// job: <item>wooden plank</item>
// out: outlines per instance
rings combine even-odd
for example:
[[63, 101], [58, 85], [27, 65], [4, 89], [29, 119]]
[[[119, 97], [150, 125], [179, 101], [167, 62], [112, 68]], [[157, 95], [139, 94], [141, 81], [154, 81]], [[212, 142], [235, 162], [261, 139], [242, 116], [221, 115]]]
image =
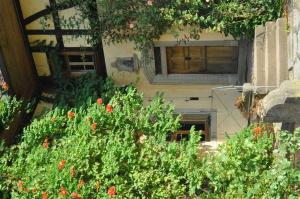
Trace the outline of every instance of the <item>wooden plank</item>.
[[7, 45], [1, 47], [6, 68], [11, 81], [11, 86], [16, 94], [25, 98], [29, 98], [36, 92], [37, 88], [37, 78], [33, 64], [32, 56], [29, 52], [26, 46], [23, 33], [19, 23], [19, 19], [16, 13], [15, 6], [14, 1], [0, 1], [0, 16], [1, 22], [0, 27], [4, 30], [0, 32], [2, 38], [4, 38]]

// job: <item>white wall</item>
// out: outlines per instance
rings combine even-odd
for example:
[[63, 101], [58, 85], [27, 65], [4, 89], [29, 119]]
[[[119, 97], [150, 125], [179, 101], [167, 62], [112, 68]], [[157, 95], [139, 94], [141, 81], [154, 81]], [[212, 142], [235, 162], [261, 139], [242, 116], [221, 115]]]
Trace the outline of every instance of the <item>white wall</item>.
[[[223, 85], [186, 85], [182, 84], [174, 85], [166, 85], [150, 84], [144, 75], [142, 67], [137, 73], [131, 72], [119, 71], [112, 67], [112, 63], [119, 57], [132, 57], [135, 52], [140, 58], [140, 52], [134, 49], [134, 43], [126, 43], [115, 45], [106, 45], [104, 41], [104, 52], [108, 76], [112, 77], [115, 82], [120, 85], [125, 85], [135, 81], [138, 90], [144, 93], [145, 103], [148, 103], [151, 98], [158, 92], [164, 93], [165, 99], [173, 103], [176, 109], [217, 109], [217, 141], [223, 141], [225, 132], [231, 134], [238, 131], [242, 128], [246, 126], [246, 121], [234, 106], [235, 98], [241, 94], [233, 89], [226, 90], [218, 89], [213, 89]], [[222, 35], [218, 33], [208, 33], [203, 34], [200, 40], [233, 40], [233, 38]], [[170, 33], [162, 36], [160, 41], [177, 41]], [[198, 97], [200, 101], [190, 101], [189, 97]]]

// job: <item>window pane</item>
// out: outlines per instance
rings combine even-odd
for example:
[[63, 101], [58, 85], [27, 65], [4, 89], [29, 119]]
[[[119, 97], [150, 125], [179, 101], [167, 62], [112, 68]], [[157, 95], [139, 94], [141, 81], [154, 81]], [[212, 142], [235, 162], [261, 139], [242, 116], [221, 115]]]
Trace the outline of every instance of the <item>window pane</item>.
[[205, 69], [205, 47], [182, 47], [178, 46], [180, 47], [168, 47], [166, 48], [167, 52], [168, 73], [173, 74], [195, 74], [203, 72]]
[[155, 70], [156, 74], [162, 74], [161, 58], [161, 56], [160, 47], [154, 47], [154, 51], [155, 65]]
[[93, 62], [93, 56], [91, 55], [69, 55], [68, 58], [69, 56], [69, 61], [72, 62]]
[[237, 73], [238, 65], [238, 47], [207, 47], [207, 72], [210, 73]]
[[188, 51], [184, 48], [186, 47], [182, 47], [178, 46], [180, 47], [167, 47], [166, 49], [167, 59], [167, 63], [168, 73], [173, 74], [181, 74], [188, 73], [187, 66], [185, 58], [186, 54], [188, 57], [188, 52], [185, 51]]

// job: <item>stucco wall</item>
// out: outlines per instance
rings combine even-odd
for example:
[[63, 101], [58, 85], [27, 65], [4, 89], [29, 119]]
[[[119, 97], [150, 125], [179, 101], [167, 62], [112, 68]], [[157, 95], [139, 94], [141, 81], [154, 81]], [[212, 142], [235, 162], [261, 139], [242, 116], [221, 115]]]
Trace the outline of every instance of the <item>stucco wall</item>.
[[289, 5], [289, 15], [288, 20], [289, 18], [289, 25], [288, 46], [288, 58], [289, 58], [288, 62], [290, 73], [290, 79], [295, 79], [300, 80], [300, 51], [300, 1], [298, 0], [291, 0]]
[[[20, 3], [24, 19], [31, 16], [36, 13], [44, 9], [50, 5], [49, 0], [20, 0]], [[36, 67], [37, 73], [40, 76], [50, 76], [51, 74], [50, 66], [49, 66], [47, 58], [46, 53], [40, 52], [34, 52], [33, 56]], [[53, 30], [55, 29], [52, 15], [47, 15], [47, 18], [40, 18], [28, 24], [25, 28], [28, 30]], [[88, 37], [75, 37], [71, 35], [63, 35], [63, 42], [65, 47], [90, 47], [87, 41]], [[58, 43], [55, 35], [42, 35], [29, 35], [28, 38], [30, 45], [33, 46], [35, 45], [34, 42], [39, 41], [44, 41], [48, 44], [52, 43], [52, 46], [54, 46]], [[72, 8], [59, 11], [58, 14], [60, 19], [68, 19], [74, 16], [78, 17], [80, 14], [78, 9]], [[87, 20], [86, 22], [81, 24], [79, 28], [82, 29], [88, 29], [89, 27]], [[71, 29], [71, 27], [67, 27], [62, 24], [62, 29]], [[46, 24], [46, 28], [41, 25], [41, 19]]]
[[[104, 41], [104, 51], [107, 70], [107, 74], [119, 85], [124, 85], [135, 82], [138, 90], [144, 93], [145, 101], [146, 104], [150, 102], [151, 98], [158, 92], [163, 92], [166, 100], [173, 103], [176, 109], [185, 110], [217, 110], [217, 140], [222, 141], [226, 132], [230, 135], [236, 132], [246, 126], [246, 121], [237, 110], [234, 106], [235, 98], [241, 94], [234, 89], [215, 89], [216, 87], [220, 87], [224, 85], [207, 85], [195, 84], [183, 85], [185, 84], [168, 85], [150, 84], [145, 76], [142, 68], [140, 68], [138, 72], [134, 72], [118, 71], [116, 68], [112, 67], [112, 63], [115, 62], [118, 57], [131, 57], [136, 53], [141, 59], [141, 53], [134, 49], [134, 43], [126, 43], [115, 45], [106, 45]], [[207, 33], [203, 33], [200, 40], [206, 41], [217, 40], [233, 40], [233, 38], [222, 35], [218, 33], [213, 33], [209, 32]], [[167, 34], [162, 36], [160, 41], [176, 41], [177, 39], [171, 34]], [[200, 99], [196, 101], [189, 100], [192, 97], [197, 97]]]

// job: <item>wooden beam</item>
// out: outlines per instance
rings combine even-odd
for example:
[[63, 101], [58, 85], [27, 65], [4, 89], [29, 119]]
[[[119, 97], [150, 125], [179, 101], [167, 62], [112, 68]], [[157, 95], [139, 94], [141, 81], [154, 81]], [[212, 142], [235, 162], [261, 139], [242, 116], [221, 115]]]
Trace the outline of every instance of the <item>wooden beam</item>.
[[[58, 31], [60, 30], [61, 30], [60, 21], [59, 17], [58, 10], [54, 10], [52, 13], [53, 20], [54, 24], [55, 30], [58, 30], [57, 34], [56, 35], [56, 39], [58, 44], [60, 48], [63, 48], [64, 46], [62, 34]], [[50, 6], [51, 7], [56, 8], [57, 6], [56, 0], [49, 0]]]
[[26, 33], [29, 35], [88, 35], [90, 31], [91, 30], [83, 29], [71, 29], [65, 30], [67, 29], [62, 29], [56, 30], [58, 29], [53, 30], [53, 29], [51, 30], [26, 30]]
[[41, 17], [45, 16], [46, 15], [51, 14], [51, 10], [50, 8], [46, 8], [46, 9], [40, 11], [30, 16], [25, 19], [24, 20], [24, 24], [26, 25], [40, 18]]

